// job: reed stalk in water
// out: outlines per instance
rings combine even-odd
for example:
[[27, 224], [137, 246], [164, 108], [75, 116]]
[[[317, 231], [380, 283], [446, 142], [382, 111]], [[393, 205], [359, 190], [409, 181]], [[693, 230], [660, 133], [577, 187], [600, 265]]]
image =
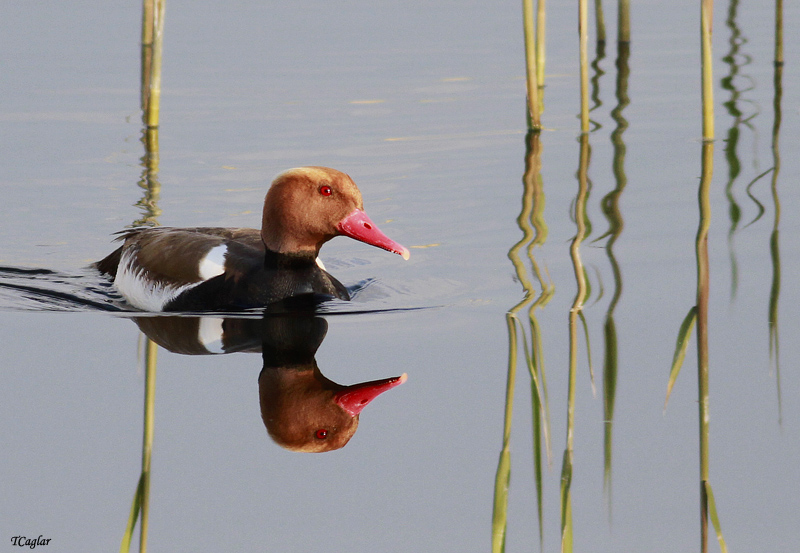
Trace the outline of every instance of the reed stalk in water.
[[783, 49], [783, 0], [776, 0], [775, 9], [775, 58], [774, 60], [775, 64], [783, 64], [784, 60]]
[[149, 127], [157, 127], [159, 123], [160, 108], [161, 76], [165, 6], [165, 0], [144, 0], [143, 7], [142, 30], [142, 77], [141, 102], [144, 115], [144, 122]]
[[708, 254], [708, 232], [710, 225], [710, 185], [713, 172], [713, 143], [704, 141], [702, 156], [702, 169], [700, 189], [698, 194], [700, 213], [700, 222], [696, 239], [697, 285], [696, 311], [697, 325], [698, 391], [700, 454], [701, 535], [701, 551], [707, 552], [708, 515], [709, 499], [708, 489], [709, 475], [709, 379], [708, 328], [709, 273]]
[[[139, 184], [145, 191], [144, 198], [138, 203], [144, 212], [143, 217], [134, 222], [133, 226], [158, 224], [157, 219], [161, 212], [157, 204], [161, 187], [158, 180], [159, 162], [158, 130], [161, 62], [165, 0], [143, 0], [141, 64], [141, 105], [145, 126], [142, 139], [145, 153], [141, 159], [143, 171]], [[121, 544], [120, 553], [129, 553], [133, 534], [137, 520], [141, 519], [139, 549], [141, 553], [146, 552], [149, 527], [149, 502], [151, 462], [154, 432], [154, 416], [157, 352], [158, 346], [148, 338], [144, 336], [145, 364], [145, 386], [142, 454], [142, 471], [138, 482], [125, 532]]]
[[140, 100], [140, 106], [143, 112], [146, 112], [147, 105], [149, 101], [150, 81], [153, 46], [153, 24], [155, 5], [155, 0], [143, 0], [141, 43], [141, 77]]
[[528, 128], [536, 130], [541, 130], [538, 74], [537, 67], [537, 54], [533, 9], [533, 0], [523, 0], [523, 26], [525, 47], [526, 69], [527, 109]]
[[606, 34], [604, 18], [604, 14], [602, 4], [602, 0], [595, 0], [595, 17], [596, 39], [596, 43], [606, 43]]
[[537, 25], [536, 36], [536, 58], [537, 78], [538, 86], [540, 91], [539, 96], [540, 111], [543, 111], [544, 84], [545, 80], [545, 65], [546, 61], [545, 52], [546, 22], [546, 0], [537, 0], [537, 17], [536, 21]]
[[618, 37], [617, 39], [618, 43], [622, 43], [626, 44], [630, 42], [630, 0], [619, 0], [618, 5]]
[[581, 109], [580, 113], [581, 123], [581, 133], [588, 133], [590, 124], [589, 115], [589, 68], [588, 45], [588, 0], [579, 0], [579, 27], [580, 61], [580, 87]]
[[703, 140], [714, 140], [714, 135], [713, 76], [712, 41], [713, 29], [713, 0], [701, 0], [701, 55], [702, 89], [703, 135]]

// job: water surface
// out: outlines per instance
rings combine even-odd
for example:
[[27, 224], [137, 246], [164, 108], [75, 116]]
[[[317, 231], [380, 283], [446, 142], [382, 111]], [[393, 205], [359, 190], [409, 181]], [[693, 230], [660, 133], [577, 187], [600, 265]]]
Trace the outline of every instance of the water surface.
[[[347, 171], [361, 187], [368, 212], [387, 234], [412, 249], [410, 262], [340, 237], [325, 246], [322, 257], [330, 271], [349, 287], [369, 282], [352, 303], [326, 308], [328, 331], [314, 359], [327, 378], [345, 385], [408, 373], [408, 382], [378, 397], [363, 411], [358, 431], [342, 450], [315, 455], [287, 451], [270, 440], [260, 416], [258, 378], [263, 363], [260, 354], [185, 355], [159, 350], [149, 545], [152, 551], [252, 550], [477, 551], [490, 549], [495, 472], [502, 444], [509, 348], [506, 314], [525, 299], [525, 279], [536, 299], [542, 291], [533, 262], [553, 295], [536, 309], [550, 402], [553, 461], [544, 476], [544, 546], [549, 552], [559, 545], [559, 481], [566, 434], [569, 316], [577, 288], [570, 250], [579, 185], [578, 62], [574, 6], [548, 6], [548, 62], [540, 156], [546, 240], [519, 251], [520, 273], [508, 253], [525, 236], [517, 222], [523, 203], [526, 150], [522, 37], [519, 6], [475, 3], [231, 5], [171, 2], [167, 10], [160, 145], [161, 225], [258, 226], [261, 201], [271, 176], [291, 166], [321, 164]], [[0, 305], [6, 394], [0, 408], [3, 540], [19, 535], [51, 537], [48, 551], [108, 551], [119, 547], [140, 469], [143, 379], [139, 328], [124, 309], [102, 279], [85, 268], [114, 248], [111, 235], [142, 216], [140, 117], [138, 110], [139, 7], [116, 2], [82, 6], [9, 3], [0, 8], [0, 40], [7, 62], [0, 78], [4, 200], [0, 230]], [[701, 165], [698, 14], [694, 3], [646, 3], [633, 7], [631, 55], [623, 61], [613, 39], [596, 59], [596, 95], [581, 258], [590, 287], [584, 310], [596, 393], [590, 380], [585, 333], [580, 329], [572, 500], [576, 551], [692, 551], [700, 542], [696, 355], [694, 335], [666, 413], [663, 406], [678, 327], [696, 299], [695, 241]], [[792, 183], [798, 173], [798, 44], [786, 42], [779, 113], [775, 110], [772, 7], [718, 4], [715, 29], [716, 129], [710, 234], [711, 478], [725, 538], [731, 551], [793, 551], [797, 538], [800, 395], [797, 302], [800, 208]], [[538, 548], [529, 379], [520, 360], [514, 405], [507, 552]], [[617, 349], [610, 488], [605, 473], [604, 368], [613, 345]], [[786, 6], [786, 36], [799, 25], [797, 8]], [[529, 335], [528, 304], [519, 314], [519, 328]], [[615, 17], [606, 13], [611, 38]]]

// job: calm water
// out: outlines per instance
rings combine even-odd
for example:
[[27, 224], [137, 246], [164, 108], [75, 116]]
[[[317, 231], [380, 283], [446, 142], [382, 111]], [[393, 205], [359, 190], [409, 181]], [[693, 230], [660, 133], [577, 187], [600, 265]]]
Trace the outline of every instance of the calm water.
[[[570, 309], [578, 290], [569, 245], [578, 230], [573, 215], [579, 187], [578, 56], [574, 5], [548, 5], [547, 82], [540, 157], [547, 239], [511, 262], [508, 251], [525, 236], [519, 225], [526, 160], [521, 14], [518, 3], [314, 3], [281, 5], [170, 2], [167, 8], [160, 143], [161, 225], [258, 226], [261, 201], [271, 176], [288, 167], [321, 163], [349, 172], [361, 188], [367, 210], [387, 234], [413, 249], [410, 262], [340, 237], [323, 249], [325, 264], [343, 283], [362, 287], [354, 302], [327, 307], [327, 333], [313, 358], [327, 379], [346, 385], [408, 373], [408, 382], [380, 396], [362, 412], [359, 430], [344, 449], [315, 455], [287, 451], [270, 440], [261, 418], [258, 377], [263, 364], [260, 354], [185, 355], [159, 350], [150, 510], [150, 551], [486, 551], [490, 549], [495, 474], [502, 445], [509, 349], [506, 313], [524, 300], [527, 280], [536, 300], [542, 289], [534, 264], [552, 295], [536, 309], [550, 402], [553, 461], [544, 478], [544, 549], [559, 547], [559, 484], [566, 431]], [[138, 103], [140, 13], [132, 3], [50, 4], [7, 2], [0, 6], [2, 205], [0, 241], [0, 313], [5, 395], [0, 407], [0, 541], [19, 535], [50, 538], [46, 551], [110, 551], [119, 547], [140, 470], [143, 380], [139, 327], [120, 307], [104, 281], [84, 267], [112, 250], [111, 235], [142, 216], [140, 117]], [[586, 335], [579, 325], [572, 501], [576, 551], [694, 551], [700, 545], [696, 335], [665, 413], [667, 379], [680, 323], [696, 300], [695, 240], [701, 165], [698, 12], [695, 2], [651, 2], [634, 3], [630, 57], [622, 60], [612, 39], [602, 57], [593, 52], [595, 94], [582, 258], [590, 288], [585, 304]], [[799, 537], [800, 433], [799, 323], [795, 277], [800, 271], [800, 199], [793, 184], [800, 173], [800, 75], [797, 71], [799, 10], [787, 4], [785, 58], [776, 143], [772, 7], [718, 3], [714, 39], [716, 120], [710, 235], [711, 484], [730, 551], [794, 551]], [[520, 342], [513, 421], [507, 552], [538, 548], [529, 381]], [[604, 488], [604, 371], [612, 350], [617, 358], [610, 485]], [[530, 338], [529, 303], [520, 310], [518, 327]], [[606, 6], [609, 37], [615, 37], [616, 11]], [[620, 215], [608, 218], [608, 207], [616, 197]], [[586, 352], [591, 351], [594, 392]]]

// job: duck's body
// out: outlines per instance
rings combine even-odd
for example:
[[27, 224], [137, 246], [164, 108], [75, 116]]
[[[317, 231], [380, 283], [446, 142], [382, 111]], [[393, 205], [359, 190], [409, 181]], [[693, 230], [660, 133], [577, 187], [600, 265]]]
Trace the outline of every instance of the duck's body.
[[309, 167], [289, 170], [276, 177], [265, 199], [261, 229], [193, 228], [184, 229], [163, 227], [133, 229], [121, 233], [122, 246], [95, 265], [102, 272], [112, 277], [116, 288], [132, 306], [147, 311], [193, 311], [248, 308], [264, 306], [293, 297], [309, 297], [350, 299], [346, 288], [323, 268], [318, 259], [319, 248], [329, 239], [342, 234], [408, 257], [408, 250], [383, 235], [364, 213], [360, 192], [348, 175], [328, 168]]
[[249, 308], [267, 305], [295, 296], [312, 295], [349, 300], [349, 293], [341, 283], [322, 268], [316, 257], [307, 253], [281, 254], [266, 249], [257, 229], [252, 229], [155, 227], [134, 229], [122, 233], [123, 245], [96, 265], [99, 270], [113, 277], [115, 286], [132, 306], [147, 311], [194, 311]]

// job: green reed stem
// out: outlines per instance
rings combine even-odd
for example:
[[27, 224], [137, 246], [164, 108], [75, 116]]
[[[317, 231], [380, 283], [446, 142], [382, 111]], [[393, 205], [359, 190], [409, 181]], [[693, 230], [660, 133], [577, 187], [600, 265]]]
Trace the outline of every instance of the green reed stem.
[[708, 257], [708, 232], [710, 224], [710, 185], [713, 172], [713, 143], [705, 142], [702, 146], [702, 172], [699, 193], [700, 222], [696, 239], [697, 285], [697, 322], [698, 390], [700, 453], [701, 533], [701, 550], [705, 553], [707, 549], [708, 511], [708, 502], [705, 485], [709, 480], [709, 432], [708, 323], [709, 272]]
[[538, 86], [540, 90], [539, 99], [539, 105], [540, 111], [543, 111], [544, 86], [545, 80], [545, 65], [546, 61], [545, 50], [546, 24], [546, 0], [537, 0], [537, 17], [536, 21], [537, 25], [536, 36], [536, 58], [537, 78]]
[[588, 0], [579, 0], [579, 32], [580, 54], [580, 69], [581, 125], [581, 133], [589, 133], [589, 68], [588, 45]]
[[595, 0], [595, 4], [596, 40], [599, 43], [605, 43], [606, 39], [606, 34], [604, 18], [604, 14], [602, 4], [602, 0]]
[[630, 42], [630, 0], [619, 0], [618, 5], [618, 37], [617, 39], [618, 43], [624, 43], [626, 44]]
[[783, 0], [775, 0], [775, 58], [774, 60], [775, 64], [783, 64], [784, 60], [783, 49]]
[[[145, 190], [145, 197], [138, 203], [144, 212], [143, 217], [133, 223], [134, 226], [158, 224], [157, 219], [161, 212], [157, 205], [160, 193], [160, 185], [158, 179], [159, 162], [158, 119], [159, 114], [162, 46], [165, 0], [144, 0], [143, 5], [141, 49], [141, 100], [145, 127], [142, 138], [145, 152], [141, 159], [143, 171], [139, 186]], [[157, 353], [158, 345], [145, 337], [145, 385], [142, 454], [142, 468], [125, 534], [122, 541], [121, 552], [129, 551], [136, 520], [141, 516], [139, 549], [141, 553], [146, 552], [149, 527], [149, 501], [152, 449], [153, 443]]]
[[144, 112], [144, 122], [149, 127], [157, 127], [159, 123], [161, 84], [161, 71], [162, 65], [165, 0], [144, 0], [143, 17], [142, 44], [142, 105]]
[[702, 89], [703, 135], [703, 140], [714, 140], [714, 135], [713, 74], [712, 42], [713, 28], [713, 0], [701, 0], [701, 55]]
[[149, 100], [150, 83], [153, 47], [153, 24], [155, 7], [154, 0], [143, 0], [142, 23], [141, 46], [141, 74], [140, 105], [143, 112], [146, 111]]
[[526, 67], [527, 103], [528, 113], [528, 125], [530, 129], [541, 129], [537, 59], [535, 29], [533, 10], [533, 0], [523, 0], [523, 25], [525, 49]]

